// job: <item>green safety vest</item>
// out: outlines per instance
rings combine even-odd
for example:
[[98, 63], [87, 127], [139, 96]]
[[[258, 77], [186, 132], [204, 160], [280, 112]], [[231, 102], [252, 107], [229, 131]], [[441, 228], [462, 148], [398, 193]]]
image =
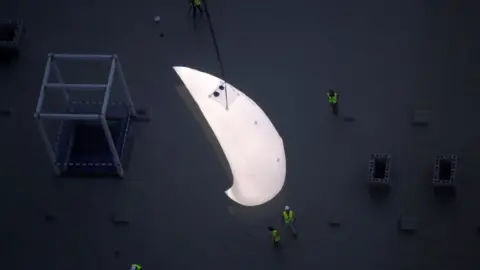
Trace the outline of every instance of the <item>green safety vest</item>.
[[200, 6], [201, 4], [201, 0], [194, 0], [192, 1], [194, 5], [195, 6]]
[[294, 211], [290, 210], [287, 212], [288, 211], [283, 211], [283, 218], [285, 223], [291, 223], [289, 222], [293, 221], [293, 212]]
[[329, 103], [332, 104], [336, 104], [337, 102], [337, 93], [333, 93], [335, 94], [332, 96], [329, 95], [329, 93], [327, 93]]
[[132, 264], [131, 266], [131, 270], [141, 270], [142, 268], [140, 265], [136, 264]]
[[272, 233], [272, 237], [274, 242], [276, 242], [280, 241], [280, 237], [277, 230], [274, 230], [270, 233]]

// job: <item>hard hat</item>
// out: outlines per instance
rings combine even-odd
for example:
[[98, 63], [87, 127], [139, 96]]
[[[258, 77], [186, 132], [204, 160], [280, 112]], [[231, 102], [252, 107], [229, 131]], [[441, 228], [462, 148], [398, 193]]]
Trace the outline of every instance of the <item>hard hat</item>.
[[291, 209], [290, 208], [289, 206], [285, 206], [285, 210], [287, 211]]

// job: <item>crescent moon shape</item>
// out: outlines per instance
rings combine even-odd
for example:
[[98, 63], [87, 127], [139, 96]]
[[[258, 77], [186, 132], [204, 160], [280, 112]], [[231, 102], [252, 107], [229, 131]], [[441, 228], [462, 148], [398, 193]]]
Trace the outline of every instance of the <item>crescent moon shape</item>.
[[246, 95], [221, 79], [206, 73], [186, 67], [175, 66], [173, 67], [202, 113], [206, 121], [212, 130], [227, 159], [233, 178], [233, 185], [226, 191], [226, 195], [232, 200], [239, 204], [246, 206], [255, 206], [263, 204], [274, 198], [281, 190], [285, 182], [286, 170], [286, 160], [283, 141], [272, 123], [260, 107]]

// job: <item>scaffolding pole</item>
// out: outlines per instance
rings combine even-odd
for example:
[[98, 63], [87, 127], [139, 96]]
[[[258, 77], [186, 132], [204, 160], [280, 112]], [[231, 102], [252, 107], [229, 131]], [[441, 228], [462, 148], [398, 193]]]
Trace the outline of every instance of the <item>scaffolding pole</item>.
[[[207, 0], [203, 1], [205, 8], [205, 12], [209, 27], [209, 28], [213, 43], [220, 69], [221, 72], [222, 80], [226, 80], [225, 75], [223, 62], [221, 56], [220, 49], [217, 40], [213, 24], [211, 20], [210, 12], [209, 12]], [[226, 104], [225, 109], [228, 110], [229, 108], [228, 99], [228, 95], [227, 86], [225, 82], [225, 92], [224, 90]]]
[[101, 110], [101, 115], [104, 116], [106, 115], [109, 103], [111, 92], [111, 87], [113, 83], [115, 71], [116, 71], [116, 62], [114, 57], [112, 60], [108, 78], [108, 81], [105, 90], [103, 102]]
[[105, 90], [108, 86], [108, 84], [75, 84], [55, 83], [46, 83], [44, 86], [49, 89], [57, 89], [64, 90], [62, 89], [77, 90]]
[[[64, 81], [59, 68], [58, 67], [57, 63], [53, 59], [52, 65], [53, 67], [58, 80], [59, 80], [60, 83], [65, 84], [65, 81]], [[66, 88], [64, 88], [63, 91], [64, 96], [68, 104], [70, 102], [70, 98]]]
[[100, 119], [105, 133], [110, 150], [114, 160], [117, 171], [120, 177], [124, 177], [124, 173], [120, 160], [119, 155], [112, 137], [106, 118], [102, 116]]
[[101, 118], [100, 115], [96, 114], [65, 114], [45, 113], [40, 113], [39, 112], [38, 117], [42, 119], [49, 119], [68, 120], [97, 120]]
[[124, 94], [126, 95], [128, 101], [128, 105], [132, 116], [136, 118], [137, 114], [129, 89], [125, 79], [121, 63], [120, 62], [117, 55], [114, 56], [117, 63], [119, 76], [120, 76], [120, 79], [123, 85]]
[[112, 59], [113, 57], [113, 55], [102, 55], [82, 54], [51, 54], [52, 56], [53, 57], [57, 59], [72, 60], [90, 60], [95, 61]]
[[47, 83], [50, 76], [51, 67], [52, 59], [51, 55], [49, 55], [47, 60], [41, 88], [37, 104], [35, 114], [37, 115], [40, 113], [43, 106], [45, 95], [45, 86]]

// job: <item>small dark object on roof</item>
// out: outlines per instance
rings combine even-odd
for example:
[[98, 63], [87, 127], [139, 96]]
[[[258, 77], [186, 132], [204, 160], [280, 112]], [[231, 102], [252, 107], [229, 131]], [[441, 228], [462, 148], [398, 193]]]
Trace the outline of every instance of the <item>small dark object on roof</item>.
[[422, 109], [420, 110], [415, 110], [413, 116], [413, 123], [411, 123], [415, 126], [428, 126], [430, 121], [430, 115], [431, 111], [430, 110]]
[[57, 218], [57, 216], [53, 214], [46, 214], [45, 216], [45, 220], [50, 222], [51, 221], [55, 221]]
[[417, 226], [415, 218], [406, 216], [404, 217], [400, 217], [398, 224], [398, 227], [400, 231], [405, 232], [412, 233], [416, 231], [417, 230], [416, 226]]
[[117, 212], [113, 213], [112, 218], [113, 223], [116, 225], [122, 225], [124, 226], [129, 224], [130, 219], [128, 215], [123, 211], [121, 212]]
[[12, 115], [12, 110], [10, 109], [0, 109], [0, 117], [8, 117]]
[[341, 222], [340, 220], [335, 218], [331, 218], [328, 222], [328, 224], [332, 227], [339, 227], [341, 226]]
[[352, 122], [356, 121], [356, 118], [355, 118], [351, 116], [345, 116], [343, 120], [345, 121], [343, 122]]
[[140, 108], [136, 110], [136, 116], [134, 119], [135, 121], [142, 122], [147, 122], [151, 120], [151, 112], [149, 109], [145, 108]]
[[328, 216], [327, 222], [329, 226], [334, 227], [338, 227], [341, 225], [342, 219], [341, 213], [337, 210], [333, 210]]

